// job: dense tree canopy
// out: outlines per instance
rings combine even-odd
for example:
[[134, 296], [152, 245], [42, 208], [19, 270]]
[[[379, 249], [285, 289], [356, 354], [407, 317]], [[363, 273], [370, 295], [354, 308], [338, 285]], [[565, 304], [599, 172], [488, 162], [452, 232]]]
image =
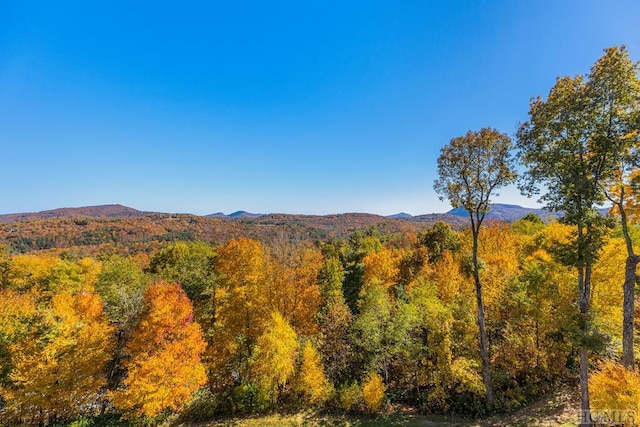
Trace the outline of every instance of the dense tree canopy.
[[[282, 405], [326, 405], [370, 411], [388, 404], [410, 404], [430, 412], [474, 415], [485, 413], [485, 391], [476, 322], [474, 280], [466, 273], [474, 238], [470, 231], [460, 233], [439, 225], [417, 236], [364, 231], [345, 242], [333, 241], [318, 250], [309, 246], [271, 247], [250, 239], [232, 240], [216, 247], [184, 246], [196, 262], [194, 279], [187, 269], [173, 277], [168, 272], [183, 261], [166, 261], [160, 270], [158, 261], [145, 273], [131, 257], [106, 257], [103, 261], [71, 260], [42, 255], [7, 255], [0, 305], [0, 343], [2, 415], [17, 422], [56, 422], [86, 414], [115, 413], [128, 417], [151, 416], [187, 408], [186, 413], [205, 407], [207, 413], [263, 410]], [[486, 325], [497, 409], [514, 408], [552, 388], [559, 379], [570, 379], [579, 362], [576, 349], [582, 335], [580, 313], [575, 304], [575, 279], [570, 266], [561, 264], [557, 249], [571, 246], [573, 227], [555, 222], [546, 225], [530, 218], [535, 227], [489, 223], [478, 237], [482, 282], [489, 314]], [[618, 352], [621, 339], [621, 270], [616, 267], [624, 260], [624, 238], [608, 238], [602, 257], [593, 264], [592, 279], [598, 283], [593, 294], [591, 320], [608, 346], [595, 355]], [[161, 272], [182, 282], [210, 276], [215, 291], [215, 321], [211, 321], [211, 294], [191, 299], [181, 285], [152, 278]], [[353, 310], [347, 305], [343, 290], [353, 284], [358, 290]], [[620, 373], [606, 368], [595, 380], [603, 384]], [[39, 389], [49, 383], [51, 392], [37, 401], [29, 390]], [[172, 242], [150, 259], [155, 260], [177, 248]], [[83, 403], [70, 406], [68, 398]]]

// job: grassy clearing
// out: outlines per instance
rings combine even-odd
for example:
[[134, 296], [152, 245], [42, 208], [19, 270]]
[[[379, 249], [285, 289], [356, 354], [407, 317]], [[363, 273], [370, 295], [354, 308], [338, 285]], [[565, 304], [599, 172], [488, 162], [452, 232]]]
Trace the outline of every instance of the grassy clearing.
[[317, 427], [370, 427], [383, 426], [428, 427], [436, 426], [451, 427], [493, 427], [502, 426], [525, 427], [549, 427], [553, 426], [568, 427], [576, 427], [579, 422], [578, 396], [575, 389], [564, 389], [544, 397], [535, 403], [512, 414], [496, 416], [480, 420], [471, 420], [453, 417], [407, 414], [393, 414], [373, 416], [338, 415], [311, 411], [292, 414], [278, 414], [259, 416], [228, 418], [201, 423], [187, 424], [169, 423], [169, 427], [210, 427], [227, 426], [250, 427], [297, 427], [302, 426]]

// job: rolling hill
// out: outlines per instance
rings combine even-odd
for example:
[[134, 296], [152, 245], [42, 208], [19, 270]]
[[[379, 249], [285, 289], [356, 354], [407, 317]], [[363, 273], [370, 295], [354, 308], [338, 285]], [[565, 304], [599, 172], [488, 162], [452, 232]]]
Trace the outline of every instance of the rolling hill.
[[44, 250], [71, 250], [77, 254], [116, 253], [124, 254], [153, 251], [169, 240], [197, 240], [218, 243], [234, 238], [247, 237], [266, 242], [285, 239], [294, 241], [326, 239], [332, 237], [346, 237], [357, 230], [376, 226], [384, 233], [416, 231], [426, 228], [428, 224], [387, 218], [381, 216], [362, 213], [316, 216], [277, 214], [265, 215], [259, 217], [211, 218], [187, 214], [171, 214], [147, 213], [141, 216], [132, 216], [124, 218], [92, 217], [78, 217], [36, 218], [0, 224], [0, 244], [7, 244], [11, 252], [26, 252]]
[[[204, 216], [181, 214], [146, 212], [118, 204], [108, 205], [57, 209], [34, 213], [23, 213], [0, 215], [0, 244], [7, 244], [13, 252], [23, 252], [45, 250], [72, 250], [82, 253], [106, 252], [123, 253], [148, 252], [170, 240], [201, 240], [211, 242], [223, 242], [232, 238], [247, 237], [267, 242], [284, 239], [301, 240], [321, 240], [333, 237], [340, 238], [348, 237], [354, 231], [375, 226], [383, 233], [416, 232], [429, 227], [437, 221], [447, 222], [455, 229], [462, 230], [469, 224], [466, 211], [455, 210], [442, 214], [409, 215], [404, 213], [387, 217], [365, 213], [349, 213], [325, 215], [268, 214], [264, 215], [238, 211], [228, 215], [221, 213]], [[539, 215], [548, 213], [539, 209], [531, 209], [513, 205], [495, 204], [487, 218], [510, 222], [532, 212]]]
[[125, 206], [118, 204], [111, 204], [109, 205], [89, 206], [85, 207], [65, 208], [61, 208], [32, 213], [17, 213], [0, 215], [0, 223], [7, 223], [43, 219], [66, 218], [124, 218], [141, 217], [150, 213], [144, 212]]

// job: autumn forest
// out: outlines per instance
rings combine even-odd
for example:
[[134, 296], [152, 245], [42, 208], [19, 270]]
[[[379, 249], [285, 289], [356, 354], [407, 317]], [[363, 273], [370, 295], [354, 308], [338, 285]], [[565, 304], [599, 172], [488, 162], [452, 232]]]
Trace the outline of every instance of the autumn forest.
[[[104, 219], [87, 218], [19, 220], [2, 224], [0, 260], [0, 421], [7, 425], [50, 425], [77, 422], [147, 423], [204, 421], [223, 416], [309, 409], [361, 414], [389, 413], [405, 406], [427, 414], [452, 414], [473, 418], [512, 412], [563, 386], [578, 390], [581, 425], [593, 425], [600, 417], [615, 414], [620, 425], [640, 422], [638, 265], [640, 182], [640, 71], [624, 47], [608, 48], [587, 74], [558, 78], [546, 97], [533, 98], [514, 138], [489, 127], [455, 137], [443, 148], [437, 163], [438, 177], [433, 187], [443, 199], [469, 213], [464, 221], [420, 223], [379, 222], [360, 215], [337, 231], [320, 223], [312, 234], [303, 222], [206, 220], [187, 216]], [[486, 218], [499, 189], [514, 184], [546, 205], [549, 216], [528, 215], [510, 223]]]

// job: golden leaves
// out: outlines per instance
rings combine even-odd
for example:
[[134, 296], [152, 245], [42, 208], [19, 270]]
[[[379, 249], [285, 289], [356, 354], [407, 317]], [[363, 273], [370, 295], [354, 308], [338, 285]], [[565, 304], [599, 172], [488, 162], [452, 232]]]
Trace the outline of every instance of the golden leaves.
[[364, 382], [362, 388], [362, 393], [363, 399], [368, 408], [372, 412], [377, 412], [381, 407], [384, 397], [386, 389], [381, 376], [376, 373], [370, 373]]
[[193, 321], [193, 307], [180, 285], [161, 282], [150, 285], [145, 294], [145, 304], [148, 310], [142, 318], [126, 348], [132, 358], [126, 363], [127, 373], [123, 388], [112, 393], [115, 406], [135, 415], [154, 416], [166, 409], [179, 410], [197, 389], [206, 382], [206, 374], [200, 358], [206, 347], [199, 325]]
[[264, 392], [272, 394], [272, 398], [277, 397], [277, 393], [276, 388], [285, 386], [295, 371], [295, 362], [298, 346], [296, 333], [280, 313], [274, 312], [271, 316], [271, 323], [263, 335], [260, 336], [257, 342], [255, 350], [251, 360], [251, 366], [254, 375]]
[[640, 413], [640, 375], [637, 371], [627, 370], [623, 366], [611, 361], [604, 361], [599, 364], [597, 372], [591, 375], [589, 383], [593, 408], [595, 414], [605, 416], [614, 415], [618, 417], [618, 421], [626, 426], [633, 426], [635, 417]]
[[298, 376], [298, 388], [305, 397], [305, 400], [312, 404], [316, 404], [324, 401], [328, 396], [330, 392], [330, 385], [323, 371], [323, 365], [320, 356], [313, 345], [310, 341], [306, 341], [302, 351], [302, 357], [301, 364]]
[[[62, 292], [54, 295], [49, 305], [40, 308], [36, 322], [32, 323], [26, 332], [9, 347], [12, 367], [9, 377], [13, 385], [0, 391], [7, 402], [7, 414], [14, 419], [36, 416], [40, 422], [46, 422], [54, 417], [67, 417], [76, 416], [97, 405], [101, 389], [105, 383], [105, 368], [113, 347], [113, 330], [104, 317], [99, 296], [89, 292]], [[32, 302], [27, 300], [21, 307], [27, 310], [33, 309]]]

